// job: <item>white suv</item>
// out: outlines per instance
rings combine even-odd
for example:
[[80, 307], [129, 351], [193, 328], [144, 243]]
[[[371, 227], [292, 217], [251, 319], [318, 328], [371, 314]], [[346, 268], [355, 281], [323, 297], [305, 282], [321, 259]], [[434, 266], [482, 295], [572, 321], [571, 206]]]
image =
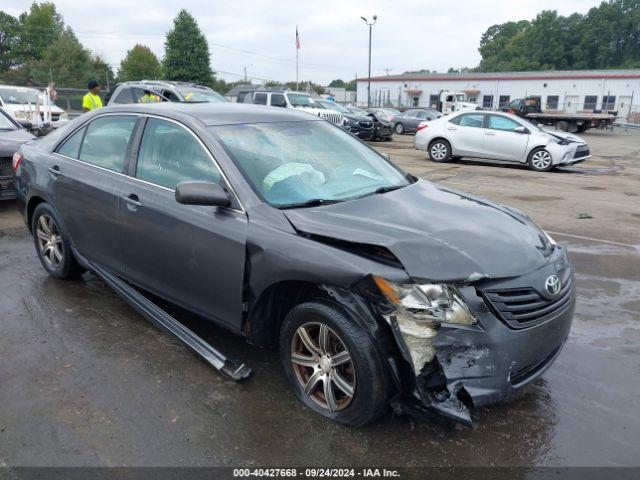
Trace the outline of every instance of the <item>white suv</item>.
[[322, 118], [340, 127], [344, 126], [345, 120], [342, 114], [333, 110], [326, 109], [314, 100], [312, 96], [305, 92], [276, 90], [259, 90], [250, 95], [245, 96], [243, 102], [277, 107], [290, 108], [301, 110]]

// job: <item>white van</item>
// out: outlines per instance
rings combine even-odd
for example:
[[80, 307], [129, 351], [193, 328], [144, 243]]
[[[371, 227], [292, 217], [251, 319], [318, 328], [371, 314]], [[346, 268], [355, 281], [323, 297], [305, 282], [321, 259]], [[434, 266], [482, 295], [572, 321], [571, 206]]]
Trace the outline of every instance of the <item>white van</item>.
[[[35, 124], [36, 105], [39, 106], [41, 121], [44, 120], [44, 111], [45, 97], [43, 93], [34, 88], [0, 85], [0, 104], [5, 110], [9, 112], [18, 120], [25, 120]], [[55, 128], [61, 126], [69, 120], [66, 112], [55, 104], [51, 104], [51, 114], [52, 126]]]

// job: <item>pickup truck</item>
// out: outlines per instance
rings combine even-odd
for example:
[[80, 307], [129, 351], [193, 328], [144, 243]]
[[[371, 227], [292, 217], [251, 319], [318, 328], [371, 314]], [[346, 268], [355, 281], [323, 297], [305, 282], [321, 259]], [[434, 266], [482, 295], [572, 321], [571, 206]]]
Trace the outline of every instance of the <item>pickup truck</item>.
[[500, 110], [514, 114], [527, 119], [535, 123], [547, 125], [554, 125], [559, 129], [557, 130], [582, 133], [590, 128], [605, 128], [613, 124], [616, 117], [614, 114], [606, 113], [593, 113], [589, 112], [579, 113], [570, 113], [562, 111], [542, 111], [538, 97], [524, 97], [526, 98], [516, 99], [512, 101]]

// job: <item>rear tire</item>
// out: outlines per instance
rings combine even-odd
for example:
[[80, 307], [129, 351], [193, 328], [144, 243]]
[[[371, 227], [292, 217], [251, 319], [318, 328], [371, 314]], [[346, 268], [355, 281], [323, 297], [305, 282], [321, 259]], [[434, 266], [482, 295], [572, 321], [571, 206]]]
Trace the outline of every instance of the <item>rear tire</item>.
[[79, 265], [72, 252], [68, 235], [53, 208], [48, 203], [41, 203], [35, 209], [32, 219], [32, 233], [37, 254], [43, 266], [49, 275], [61, 279], [77, 278], [86, 270]]
[[565, 132], [569, 130], [569, 123], [566, 121], [559, 121], [557, 124], [557, 129], [561, 131]]
[[538, 147], [532, 151], [529, 155], [528, 162], [530, 169], [540, 172], [546, 172], [552, 170], [554, 167], [552, 158], [550, 153], [546, 149], [542, 147]]
[[451, 146], [446, 140], [440, 139], [436, 139], [429, 144], [428, 150], [429, 156], [432, 161], [440, 163], [444, 163], [449, 162], [452, 158]]
[[[300, 401], [317, 413], [338, 423], [353, 426], [362, 426], [375, 420], [384, 412], [388, 404], [390, 379], [377, 346], [369, 333], [337, 307], [321, 301], [303, 303], [293, 308], [284, 320], [279, 341], [279, 350], [286, 375]], [[338, 358], [342, 363], [334, 365]]]

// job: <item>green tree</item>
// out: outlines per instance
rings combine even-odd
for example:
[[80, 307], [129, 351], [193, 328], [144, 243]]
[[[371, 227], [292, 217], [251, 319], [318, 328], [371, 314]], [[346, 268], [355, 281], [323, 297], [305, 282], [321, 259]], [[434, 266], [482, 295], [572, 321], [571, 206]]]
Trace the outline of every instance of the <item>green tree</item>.
[[200, 30], [194, 17], [182, 8], [175, 18], [173, 28], [167, 33], [165, 43], [165, 55], [163, 65], [164, 75], [167, 80], [189, 81], [210, 86], [214, 81], [214, 76], [210, 64], [210, 55], [206, 38]]
[[113, 70], [109, 64], [105, 62], [103, 58], [98, 55], [93, 55], [91, 61], [94, 73], [94, 79], [102, 84], [112, 86], [115, 82], [115, 76]]
[[2, 75], [10, 69], [19, 64], [19, 53], [17, 49], [19, 42], [19, 23], [18, 19], [4, 12], [0, 11], [0, 75]]
[[84, 88], [90, 79], [98, 79], [94, 67], [90, 53], [78, 40], [71, 29], [67, 28], [58, 39], [49, 45], [42, 55], [42, 59], [35, 64], [31, 71], [34, 82], [38, 85], [46, 85], [51, 77], [59, 86]]
[[156, 55], [146, 46], [137, 43], [132, 49], [128, 51], [126, 57], [121, 61], [118, 73], [118, 81], [130, 81], [148, 79], [159, 79], [162, 75], [162, 67]]
[[45, 50], [63, 34], [64, 28], [64, 23], [61, 15], [58, 13], [54, 4], [50, 2], [39, 3], [33, 2], [28, 12], [22, 13], [19, 18], [20, 23], [19, 42], [20, 53], [25, 61], [31, 59], [40, 60], [44, 54]]
[[341, 79], [334, 79], [336, 80], [332, 80], [328, 86], [330, 87], [341, 88], [345, 88], [345, 82]]

